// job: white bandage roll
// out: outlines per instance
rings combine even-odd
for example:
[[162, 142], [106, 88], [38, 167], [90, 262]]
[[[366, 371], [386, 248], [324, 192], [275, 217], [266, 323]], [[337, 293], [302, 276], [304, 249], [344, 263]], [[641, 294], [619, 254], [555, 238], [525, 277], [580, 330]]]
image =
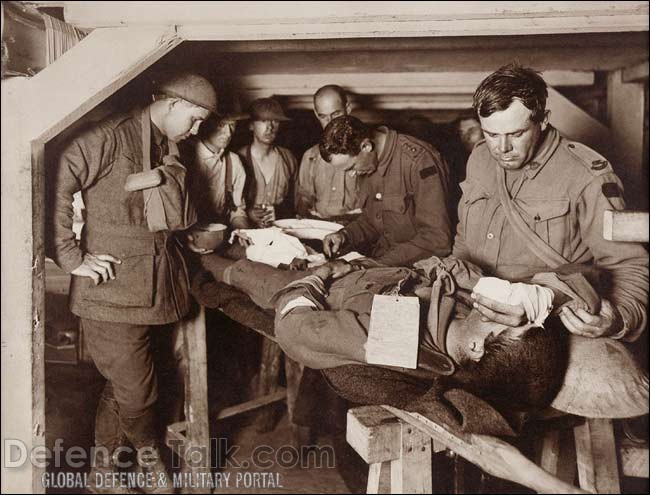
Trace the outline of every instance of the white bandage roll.
[[521, 305], [524, 309], [529, 322], [537, 326], [542, 326], [545, 320], [552, 310], [554, 294], [550, 289], [538, 285], [519, 283], [513, 283], [494, 277], [482, 277], [475, 286], [473, 290], [476, 293], [505, 304], [516, 306]]

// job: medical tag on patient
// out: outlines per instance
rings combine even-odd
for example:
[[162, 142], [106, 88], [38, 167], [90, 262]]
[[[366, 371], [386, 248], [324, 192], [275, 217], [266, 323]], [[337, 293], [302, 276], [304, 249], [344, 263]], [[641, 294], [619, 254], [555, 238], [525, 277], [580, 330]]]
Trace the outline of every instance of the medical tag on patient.
[[397, 366], [414, 369], [417, 367], [417, 359], [419, 340], [420, 311], [418, 298], [392, 295], [375, 295], [373, 299], [368, 337], [366, 345], [366, 359], [369, 364], [375, 364]]

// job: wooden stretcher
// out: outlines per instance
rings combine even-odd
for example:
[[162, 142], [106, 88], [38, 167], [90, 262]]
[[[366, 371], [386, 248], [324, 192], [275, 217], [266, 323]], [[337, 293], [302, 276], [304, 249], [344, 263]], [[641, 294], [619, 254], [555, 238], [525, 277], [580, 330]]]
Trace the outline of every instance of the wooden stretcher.
[[[611, 450], [614, 446], [610, 420], [595, 420], [573, 417], [563, 423], [569, 431], [573, 430], [575, 441], [573, 457], [565, 449], [560, 454], [558, 428], [549, 428], [543, 438], [538, 464], [528, 459], [511, 445], [493, 436], [458, 433], [421, 415], [386, 406], [366, 406], [348, 410], [347, 441], [369, 465], [367, 493], [431, 493], [434, 479], [431, 454], [447, 450], [476, 465], [488, 474], [522, 485], [539, 493], [620, 493], [616, 452]], [[625, 444], [620, 447], [622, 474], [637, 477], [648, 477], [648, 449]], [[546, 414], [548, 420], [557, 420], [558, 414]], [[576, 470], [580, 488], [573, 485]], [[628, 449], [635, 449], [634, 455]]]

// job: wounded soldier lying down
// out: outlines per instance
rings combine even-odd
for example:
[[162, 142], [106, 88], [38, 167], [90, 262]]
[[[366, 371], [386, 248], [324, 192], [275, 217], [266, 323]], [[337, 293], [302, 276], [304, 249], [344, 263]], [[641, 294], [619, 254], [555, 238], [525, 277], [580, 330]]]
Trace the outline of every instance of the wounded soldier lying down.
[[[544, 408], [550, 404], [561, 386], [567, 364], [567, 334], [553, 314], [542, 326], [537, 323], [515, 328], [483, 320], [480, 314], [472, 308], [471, 292], [481, 277], [479, 268], [450, 256], [442, 260], [435, 257], [419, 262], [414, 270], [400, 267], [363, 268], [341, 261], [331, 262], [310, 271], [308, 275], [280, 270], [245, 260], [232, 262], [216, 257], [204, 257], [204, 265], [216, 279], [243, 290], [260, 306], [275, 309], [275, 336], [287, 355], [311, 368], [322, 370], [326, 379], [341, 396], [359, 404], [389, 404], [413, 410], [428, 409], [425, 403], [437, 400], [445, 390], [458, 389], [471, 394], [451, 395], [467, 407], [467, 397], [473, 394], [503, 410], [528, 411]], [[412, 295], [419, 297], [421, 305], [420, 338], [417, 370], [367, 364], [365, 353], [373, 298], [375, 294]], [[536, 274], [525, 284], [520, 284], [525, 290], [534, 287], [543, 292], [554, 313], [565, 304], [576, 305], [591, 312], [597, 311], [598, 297], [582, 273], [572, 273], [570, 268], [564, 272]], [[470, 410], [479, 403], [488, 406], [484, 401], [477, 398]], [[493, 434], [508, 434], [498, 428]], [[535, 321], [539, 315], [529, 315], [531, 321]], [[551, 309], [548, 304], [541, 310], [547, 312]]]

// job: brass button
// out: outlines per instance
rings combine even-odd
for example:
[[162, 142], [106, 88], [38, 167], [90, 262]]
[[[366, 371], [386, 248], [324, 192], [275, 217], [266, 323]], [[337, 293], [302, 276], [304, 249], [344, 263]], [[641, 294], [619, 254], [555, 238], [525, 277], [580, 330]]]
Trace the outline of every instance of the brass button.
[[382, 199], [382, 195], [379, 191], [378, 193], [376, 193], [375, 197], [377, 200], [381, 200]]
[[492, 240], [494, 238], [494, 234], [490, 232], [490, 233], [487, 234], [487, 239]]
[[336, 187], [334, 187], [336, 186], [332, 187], [332, 191], [336, 191]]

